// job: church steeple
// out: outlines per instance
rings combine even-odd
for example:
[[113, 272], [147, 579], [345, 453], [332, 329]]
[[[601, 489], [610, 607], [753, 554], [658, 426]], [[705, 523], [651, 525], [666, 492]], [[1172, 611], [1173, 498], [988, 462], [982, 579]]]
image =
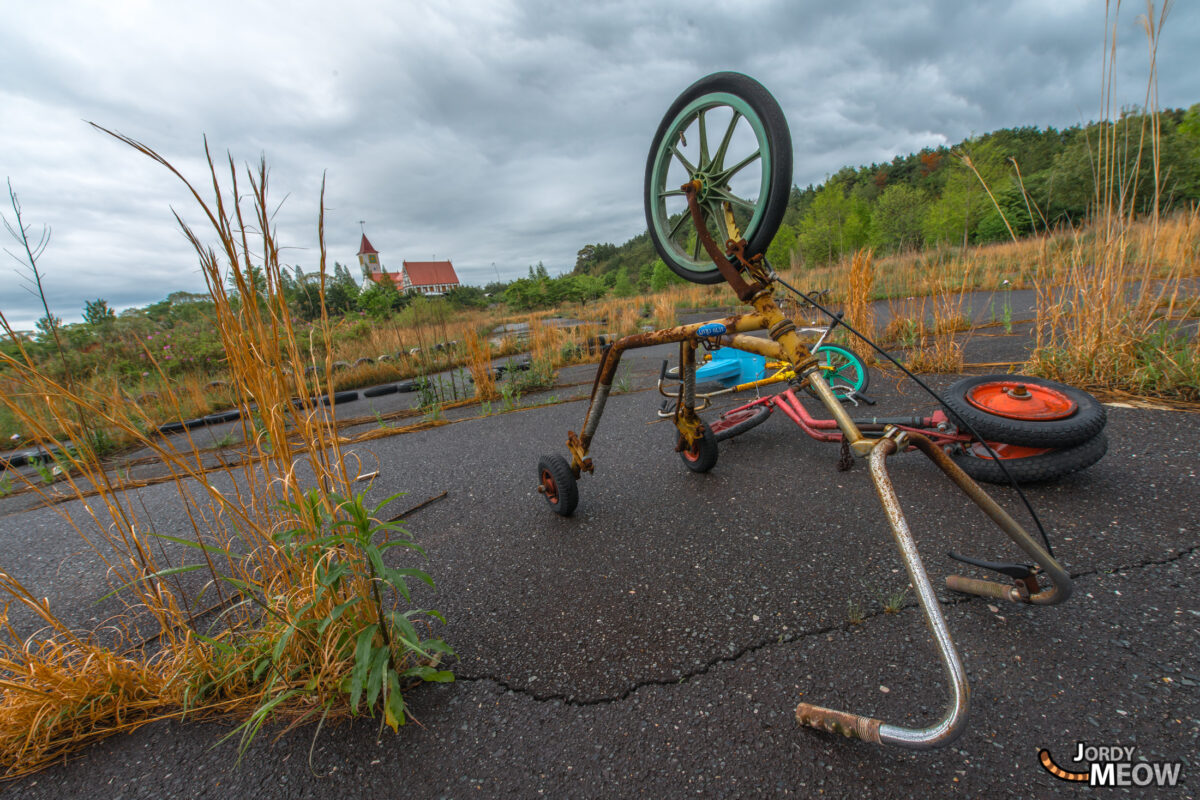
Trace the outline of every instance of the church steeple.
[[376, 275], [382, 273], [382, 266], [379, 259], [378, 252], [370, 243], [364, 232], [362, 236], [358, 257], [360, 265], [366, 275]]

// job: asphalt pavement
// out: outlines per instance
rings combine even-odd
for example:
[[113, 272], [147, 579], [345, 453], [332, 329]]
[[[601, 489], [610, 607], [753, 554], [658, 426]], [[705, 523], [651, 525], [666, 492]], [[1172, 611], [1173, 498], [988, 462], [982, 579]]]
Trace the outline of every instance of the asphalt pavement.
[[[673, 427], [655, 419], [657, 362], [672, 350], [659, 348], [629, 358], [625, 391], [611, 398], [592, 449], [597, 472], [580, 480], [581, 505], [573, 518], [558, 518], [534, 490], [540, 454], [565, 452], [566, 432], [580, 428], [586, 404], [578, 400], [488, 416], [353, 446], [378, 475], [369, 493], [374, 500], [404, 490], [397, 511], [445, 491], [446, 497], [411, 515], [407, 528], [426, 549], [437, 590], [421, 589], [414, 602], [446, 614], [442, 635], [457, 651], [454, 684], [421, 686], [408, 696], [416, 720], [394, 735], [371, 720], [259, 737], [238, 764], [236, 741], [219, 742], [235, 723], [157, 723], [91, 747], [72, 760], [0, 789], [0, 795], [25, 798], [340, 797], [1058, 797], [1089, 791], [1048, 774], [1037, 761], [1042, 747], [1065, 769], [1086, 769], [1072, 760], [1078, 744], [1134, 747], [1134, 759], [1182, 763], [1179, 787], [1091, 790], [1138, 797], [1194, 797], [1200, 784], [1200, 531], [1194, 415], [1176, 411], [1109, 407], [1109, 454], [1091, 469], [1026, 491], [1074, 581], [1075, 595], [1060, 607], [1032, 608], [955, 595], [942, 585], [945, 574], [972, 571], [945, 558], [950, 548], [983, 558], [1017, 560], [1015, 548], [918, 453], [891, 458], [891, 473], [972, 685], [970, 723], [963, 736], [946, 749], [914, 754], [798, 728], [793, 709], [802, 700], [917, 727], [935, 722], [946, 703], [946, 684], [864, 464], [839, 472], [837, 447], [809, 440], [781, 414], [722, 447], [716, 468], [705, 476], [688, 472], [672, 449]], [[0, 505], [3, 565], [79, 625], [103, 616], [104, 574], [57, 513], [81, 516], [78, 503], [50, 509]], [[933, 403], [888, 373], [874, 374], [875, 414], [930, 410]], [[171, 483], [138, 490], [159, 531], [186, 531], [184, 512]], [[979, 335], [968, 360], [995, 361], [1024, 349], [1019, 337]], [[565, 399], [590, 388], [591, 367], [562, 370], [559, 387], [525, 400]], [[990, 492], [1024, 524], [1029, 521], [1013, 491], [991, 487]]]

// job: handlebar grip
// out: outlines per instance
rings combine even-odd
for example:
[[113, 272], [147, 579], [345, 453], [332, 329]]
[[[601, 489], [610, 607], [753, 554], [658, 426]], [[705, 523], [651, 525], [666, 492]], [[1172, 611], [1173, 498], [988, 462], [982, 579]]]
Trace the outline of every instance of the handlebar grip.
[[879, 729], [882, 724], [881, 720], [801, 702], [796, 709], [796, 718], [799, 724], [832, 733], [873, 743], [880, 743]]

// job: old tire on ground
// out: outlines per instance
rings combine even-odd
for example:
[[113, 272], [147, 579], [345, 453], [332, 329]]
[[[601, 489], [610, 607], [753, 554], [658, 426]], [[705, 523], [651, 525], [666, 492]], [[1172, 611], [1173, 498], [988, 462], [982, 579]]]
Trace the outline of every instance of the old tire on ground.
[[968, 423], [981, 439], [1026, 447], [1068, 448], [1085, 443], [1094, 438], [1105, 427], [1106, 415], [1103, 405], [1087, 392], [1064, 384], [1036, 377], [1012, 375], [986, 375], [966, 378], [952, 384], [942, 396], [952, 419]]
[[709, 472], [716, 464], [718, 456], [718, 441], [708, 425], [702, 425], [702, 436], [690, 448], [682, 443], [682, 434], [677, 440], [680, 444], [679, 454], [682, 461], [689, 470], [699, 473]]
[[[1016, 482], [1023, 484], [1050, 481], [1091, 466], [1103, 457], [1107, 449], [1107, 438], [1102, 432], [1086, 442], [1067, 448], [1047, 450], [1043, 452], [1021, 457], [1019, 448], [997, 443], [991, 444]], [[1007, 485], [1009, 480], [995, 460], [991, 458], [980, 444], [975, 443], [966, 452], [952, 455], [954, 462], [976, 481]]]
[[335, 393], [331, 396], [327, 395], [322, 398], [323, 405], [344, 404], [358, 400], [358, 392], [354, 390], [349, 390]]
[[538, 464], [539, 484], [547, 503], [553, 511], [561, 516], [571, 516], [578, 505], [578, 491], [575, 477], [568, 463], [563, 457], [556, 455], [543, 455]]
[[735, 410], [722, 415], [711, 423], [709, 427], [718, 442], [733, 438], [740, 435], [764, 422], [771, 414], [770, 408], [764, 404]]
[[687, 88], [669, 107], [653, 139], [646, 166], [644, 189], [645, 212], [650, 236], [656, 250], [670, 269], [688, 281], [710, 285], [725, 280], [704, 249], [694, 242], [695, 232], [680, 185], [696, 178], [703, 185], [697, 198], [708, 229], [720, 247], [731, 237], [724, 222], [723, 203], [729, 202], [746, 244], [745, 255], [751, 257], [765, 251], [782, 222], [792, 186], [792, 145], [786, 120], [776, 100], [760, 83], [745, 75], [733, 72], [720, 72], [704, 77]]
[[399, 391], [397, 384], [390, 383], [372, 387], [362, 390], [362, 395], [367, 398], [379, 397], [396, 393]]

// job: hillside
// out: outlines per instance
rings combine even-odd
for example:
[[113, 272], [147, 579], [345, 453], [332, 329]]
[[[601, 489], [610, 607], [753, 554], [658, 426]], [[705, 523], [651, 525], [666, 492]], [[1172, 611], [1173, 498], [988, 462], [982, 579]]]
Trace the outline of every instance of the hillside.
[[[1150, 142], [1138, 153], [1142, 130], [1148, 132], [1155, 119], [1136, 112], [1126, 112], [1117, 123], [1096, 123], [1064, 129], [1028, 127], [1000, 129], [956, 144], [899, 156], [888, 163], [843, 168], [818, 186], [793, 187], [785, 220], [767, 256], [774, 263], [813, 266], [828, 263], [866, 245], [883, 254], [947, 244], [985, 244], [1084, 221], [1095, 193], [1093, 164], [1100, 140], [1116, 143], [1108, 152], [1129, 175], [1138, 174], [1137, 198], [1144, 211], [1157, 200], [1164, 211], [1200, 202], [1200, 103], [1189, 108], [1160, 111], [1159, 190], [1156, 197]], [[618, 246], [610, 243], [589, 244], [580, 249], [573, 273], [603, 276], [624, 270], [633, 284], [647, 284], [657, 257], [645, 232]], [[981, 184], [981, 177], [996, 198], [993, 203]]]

